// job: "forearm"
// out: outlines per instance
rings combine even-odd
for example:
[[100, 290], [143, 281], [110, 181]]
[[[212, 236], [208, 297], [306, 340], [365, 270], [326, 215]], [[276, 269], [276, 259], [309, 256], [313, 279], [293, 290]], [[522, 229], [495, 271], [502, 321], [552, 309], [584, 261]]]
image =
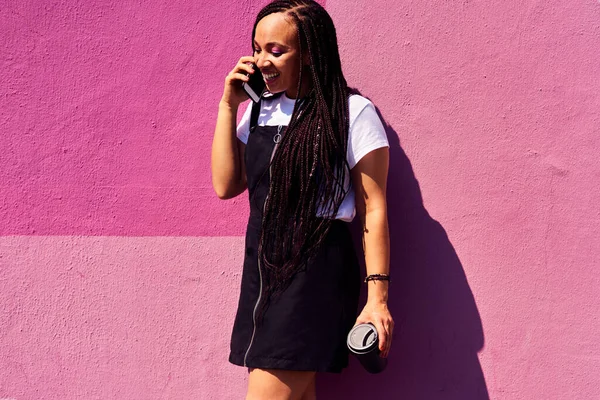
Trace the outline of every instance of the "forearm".
[[[369, 210], [365, 213], [363, 237], [363, 247], [365, 256], [366, 272], [367, 275], [378, 274], [384, 274], [389, 275], [390, 246], [387, 212], [385, 205], [373, 210]], [[389, 281], [383, 281], [375, 280], [367, 282], [368, 288], [368, 302], [387, 302]]]
[[236, 124], [237, 108], [221, 102], [219, 105], [219, 110], [213, 139], [211, 159], [212, 181], [214, 189], [217, 194], [220, 198], [231, 198], [242, 192], [244, 188], [242, 173], [239, 156], [238, 141], [235, 132]]

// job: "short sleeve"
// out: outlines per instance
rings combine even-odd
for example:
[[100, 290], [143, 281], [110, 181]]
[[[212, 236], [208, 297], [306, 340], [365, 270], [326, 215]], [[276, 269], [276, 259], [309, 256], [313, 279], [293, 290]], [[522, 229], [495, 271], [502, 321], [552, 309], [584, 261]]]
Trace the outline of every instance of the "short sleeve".
[[236, 134], [239, 140], [246, 144], [247, 144], [250, 128], [250, 122], [252, 106], [253, 102], [250, 101], [237, 127]]
[[[367, 104], [361, 104], [362, 108], [358, 111], [358, 115], [353, 119], [351, 114], [351, 122], [348, 139], [348, 149], [347, 158], [350, 170], [368, 153], [376, 149], [389, 146], [385, 129], [377, 113], [373, 104], [369, 101], [363, 98]], [[353, 108], [351, 104], [351, 113]]]

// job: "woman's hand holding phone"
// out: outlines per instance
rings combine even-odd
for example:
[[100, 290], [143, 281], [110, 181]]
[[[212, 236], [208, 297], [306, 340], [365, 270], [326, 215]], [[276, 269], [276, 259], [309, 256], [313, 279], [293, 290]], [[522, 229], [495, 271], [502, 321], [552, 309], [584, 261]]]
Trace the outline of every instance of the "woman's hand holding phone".
[[251, 100], [256, 103], [260, 102], [261, 97], [266, 87], [266, 85], [262, 75], [254, 63], [252, 66], [255, 72], [249, 76], [249, 81], [242, 84], [242, 87]]
[[250, 75], [256, 73], [261, 73], [253, 69], [252, 64], [254, 61], [254, 57], [250, 56], [245, 56], [240, 58], [236, 65], [225, 78], [225, 82], [223, 95], [221, 101], [222, 105], [226, 105], [232, 109], [237, 109], [242, 102], [248, 100], [248, 96], [242, 87], [242, 83], [250, 81]]
[[242, 88], [242, 84], [249, 81], [249, 75], [255, 73], [251, 65], [255, 61], [253, 56], [245, 56], [240, 58], [237, 64], [226, 76], [223, 93], [219, 106], [213, 139], [211, 155], [211, 168], [213, 188], [220, 199], [230, 199], [243, 192], [247, 187], [244, 163], [245, 145], [236, 138], [236, 118], [239, 105], [249, 98]]

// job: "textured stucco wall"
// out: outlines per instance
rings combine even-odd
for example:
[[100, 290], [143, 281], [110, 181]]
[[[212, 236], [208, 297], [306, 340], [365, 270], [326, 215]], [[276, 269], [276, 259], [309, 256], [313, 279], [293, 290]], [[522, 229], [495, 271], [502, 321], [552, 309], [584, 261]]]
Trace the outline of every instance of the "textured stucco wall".
[[[102, 1], [6, 2], [0, 9], [0, 134], [0, 399], [159, 399], [238, 399], [244, 395], [246, 372], [226, 362], [241, 267], [247, 196], [225, 202], [217, 200], [210, 185], [209, 155], [213, 125], [224, 76], [239, 57], [250, 52], [249, 32], [253, 18], [264, 1], [158, 2]], [[348, 82], [376, 103], [388, 128], [392, 154], [389, 195], [394, 283], [390, 302], [397, 326], [389, 369], [380, 376], [367, 376], [354, 361], [344, 374], [320, 377], [320, 398], [487, 399], [590, 399], [600, 397], [599, 297], [600, 205], [600, 56], [600, 3], [594, 0], [402, 2], [322, 0], [335, 20]]]

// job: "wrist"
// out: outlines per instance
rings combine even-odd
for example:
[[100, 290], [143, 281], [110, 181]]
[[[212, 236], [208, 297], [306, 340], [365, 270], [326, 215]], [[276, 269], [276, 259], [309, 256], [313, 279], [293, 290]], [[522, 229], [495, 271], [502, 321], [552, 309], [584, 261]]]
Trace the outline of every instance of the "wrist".
[[385, 297], [377, 297], [379, 296], [374, 297], [368, 296], [367, 301], [366, 303], [370, 305], [383, 305], [387, 306], [388, 301], [387, 300], [387, 296]]
[[235, 105], [235, 104], [232, 105], [231, 103], [227, 101], [222, 99], [219, 103], [219, 111], [224, 111], [237, 112], [239, 105], [240, 104]]
[[382, 303], [387, 304], [388, 298], [388, 291], [389, 281], [367, 281], [368, 290], [367, 303]]
[[376, 273], [378, 274], [370, 274], [366, 276], [364, 282], [367, 283], [370, 281], [391, 281], [390, 276], [389, 274], [382, 274]]

